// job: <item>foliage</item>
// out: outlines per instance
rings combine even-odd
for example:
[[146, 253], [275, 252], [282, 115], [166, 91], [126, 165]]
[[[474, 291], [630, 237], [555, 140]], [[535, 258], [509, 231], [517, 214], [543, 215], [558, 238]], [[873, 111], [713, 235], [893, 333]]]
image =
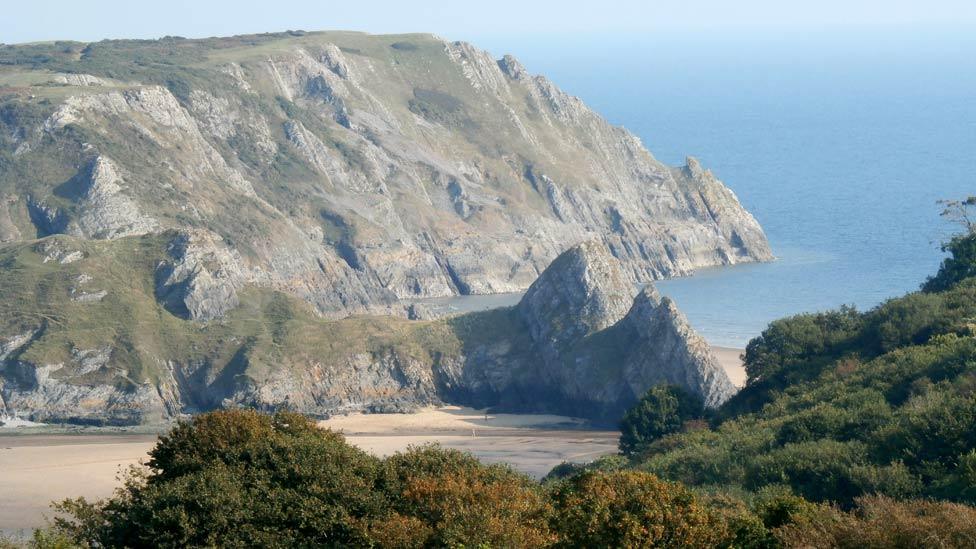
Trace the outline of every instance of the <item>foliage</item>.
[[830, 547], [858, 549], [865, 548], [903, 548], [907, 549], [924, 548], [971, 547], [976, 546], [976, 509], [960, 504], [920, 500], [899, 502], [890, 498], [874, 496], [857, 499], [857, 510], [852, 513], [843, 513], [833, 508], [822, 506], [775, 530], [775, 537], [786, 547]]
[[976, 346], [976, 277], [967, 276], [976, 261], [965, 252], [974, 236], [954, 239], [958, 246], [947, 263], [958, 261], [939, 280], [953, 279], [940, 291], [925, 291], [890, 300], [863, 314], [848, 307], [823, 313], [799, 315], [776, 321], [748, 345], [745, 358], [749, 385], [717, 411], [711, 429], [679, 433], [651, 441], [632, 456], [637, 468], [698, 487], [730, 487], [755, 492], [780, 485], [813, 502], [832, 502], [849, 509], [861, 497], [875, 494], [900, 499], [924, 496], [976, 504]]
[[797, 315], [789, 318], [775, 321], [758, 337], [748, 343], [745, 355], [745, 365], [749, 384], [770, 378], [800, 364], [811, 362], [824, 355], [834, 356], [848, 348], [862, 327], [862, 317], [854, 308], [845, 306], [836, 311], [822, 313]]
[[133, 546], [251, 546], [274, 547], [313, 546], [381, 546], [386, 547], [478, 545], [532, 547], [548, 546], [556, 539], [549, 529], [549, 504], [539, 484], [503, 465], [485, 466], [469, 454], [428, 446], [414, 448], [381, 461], [345, 443], [342, 435], [320, 428], [303, 416], [284, 412], [269, 416], [252, 411], [230, 410], [199, 415], [163, 436], [151, 452], [147, 470], [133, 469], [114, 498], [96, 504], [82, 499], [62, 501], [56, 508], [62, 514], [51, 533], [79, 544], [110, 547]]
[[202, 415], [177, 427], [171, 434], [163, 437], [151, 453], [148, 472], [131, 474], [114, 498], [106, 502], [92, 504], [83, 500], [67, 500], [58, 509], [72, 518], [55, 520], [58, 530], [72, 536], [79, 543], [103, 546], [300, 546], [363, 545], [369, 543], [364, 519], [380, 514], [386, 506], [383, 496], [374, 489], [380, 461], [345, 443], [341, 435], [316, 428], [310, 420], [294, 414], [263, 415], [252, 411], [226, 411]]
[[553, 524], [561, 539], [560, 547], [715, 547], [730, 536], [720, 519], [696, 498], [693, 493], [681, 485], [662, 481], [653, 475], [634, 471], [619, 471], [610, 473], [586, 472], [554, 485], [552, 498], [555, 508]]
[[[380, 461], [347, 444], [339, 434], [318, 428], [311, 420], [289, 412], [267, 415], [252, 411], [230, 410], [203, 414], [177, 426], [155, 446], [147, 469], [134, 468], [114, 497], [106, 501], [65, 500], [56, 507], [60, 514], [50, 529], [38, 531], [27, 546], [39, 548], [153, 546], [165, 547], [236, 546], [287, 547], [335, 546], [428, 547], [726, 547], [772, 548], [786, 546], [961, 547], [972, 546], [976, 509], [964, 505], [926, 501], [897, 502], [885, 497], [855, 497], [852, 511], [808, 501], [780, 482], [758, 487], [754, 496], [722, 490], [696, 491], [646, 472], [621, 469], [621, 458], [608, 459], [602, 468], [585, 468], [541, 485], [503, 465], [485, 465], [469, 454], [432, 445], [414, 447]], [[796, 444], [784, 447], [789, 459], [760, 455], [758, 472], [789, 483], [795, 480], [784, 464], [822, 480], [837, 478], [822, 491], [843, 493], [846, 480], [860, 487], [869, 476], [852, 466], [867, 450], [863, 442], [822, 446]], [[958, 473], [970, 481], [976, 466], [976, 453], [968, 452]], [[895, 464], [888, 476], [898, 479], [908, 468]], [[874, 488], [884, 492], [884, 482], [874, 481]]]
[[443, 449], [435, 445], [422, 445], [391, 456], [385, 460], [380, 483], [390, 502], [393, 513], [374, 526], [374, 539], [390, 538], [388, 528], [408, 530], [407, 525], [415, 525], [410, 536], [418, 546], [453, 546], [468, 545], [538, 547], [549, 545], [553, 538], [548, 526], [548, 505], [538, 484], [522, 474], [502, 465], [484, 465], [471, 455], [455, 450]]
[[628, 455], [638, 451], [649, 443], [666, 435], [680, 431], [686, 422], [702, 416], [704, 408], [703, 401], [679, 386], [673, 385], [661, 385], [652, 388], [631, 408], [626, 412], [620, 423], [621, 435], [619, 445], [622, 453]]
[[951, 256], [944, 259], [936, 275], [929, 278], [922, 287], [925, 292], [937, 292], [947, 290], [958, 282], [967, 278], [976, 276], [976, 233], [971, 232], [964, 235], [956, 236], [943, 246], [943, 251], [948, 252]]
[[602, 456], [594, 461], [584, 463], [568, 462], [564, 462], [554, 467], [543, 479], [543, 483], [546, 483], [568, 478], [587, 471], [612, 472], [618, 471], [627, 468], [630, 464], [628, 459], [624, 456], [611, 454], [611, 455]]

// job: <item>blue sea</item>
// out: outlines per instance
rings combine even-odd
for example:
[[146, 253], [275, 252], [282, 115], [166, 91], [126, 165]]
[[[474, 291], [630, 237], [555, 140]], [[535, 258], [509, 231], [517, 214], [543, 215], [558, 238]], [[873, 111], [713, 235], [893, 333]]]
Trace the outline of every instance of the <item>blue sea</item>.
[[777, 259], [773, 263], [704, 270], [687, 278], [659, 282], [660, 291], [674, 299], [693, 324], [712, 344], [742, 347], [772, 320], [795, 313], [825, 310], [849, 303], [866, 310], [889, 298], [913, 291], [937, 268], [943, 255], [938, 246], [956, 229], [940, 217], [939, 200], [976, 194], [976, 29], [849, 29], [832, 32], [731, 34], [711, 33], [600, 37], [491, 38], [483, 45], [496, 54], [513, 53], [533, 72], [545, 74], [613, 122], [637, 133], [657, 158], [671, 165], [683, 164], [686, 155], [696, 156], [733, 190], [764, 227]]

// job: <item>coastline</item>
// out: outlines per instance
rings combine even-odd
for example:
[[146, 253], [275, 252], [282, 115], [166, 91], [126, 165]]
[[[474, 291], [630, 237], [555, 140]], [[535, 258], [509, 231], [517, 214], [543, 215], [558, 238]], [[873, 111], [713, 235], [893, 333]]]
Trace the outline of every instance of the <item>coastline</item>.
[[[495, 413], [455, 406], [426, 408], [410, 414], [353, 414], [320, 421], [321, 426], [342, 431], [350, 443], [378, 456], [386, 456], [414, 445], [432, 442], [471, 453], [487, 463], [504, 462], [535, 478], [541, 478], [553, 467], [565, 461], [586, 462], [617, 451], [618, 432], [592, 427], [586, 420], [549, 414], [517, 414]], [[129, 467], [145, 461], [159, 434], [167, 430], [169, 425], [109, 429], [63, 428], [56, 426], [1, 429], [0, 435], [0, 508], [0, 535], [16, 535], [44, 525], [45, 517], [51, 516], [50, 501], [82, 496], [91, 500], [108, 497], [119, 484], [119, 475]], [[744, 385], [745, 373], [739, 357], [741, 349], [713, 347], [716, 357], [735, 385]]]

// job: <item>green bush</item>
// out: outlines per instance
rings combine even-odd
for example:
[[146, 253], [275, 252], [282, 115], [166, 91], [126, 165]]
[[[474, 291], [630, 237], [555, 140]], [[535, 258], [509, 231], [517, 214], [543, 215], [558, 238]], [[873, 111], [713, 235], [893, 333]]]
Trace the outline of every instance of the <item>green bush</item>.
[[619, 445], [622, 453], [628, 455], [638, 452], [648, 444], [661, 437], [681, 430], [685, 422], [702, 416], [704, 407], [700, 398], [675, 385], [660, 385], [652, 388], [632, 407], [626, 412], [620, 423], [621, 435]]
[[943, 251], [947, 252], [951, 255], [943, 261], [936, 275], [929, 278], [922, 286], [924, 292], [939, 292], [947, 290], [962, 280], [976, 276], [976, 234], [969, 233], [964, 235], [957, 236], [943, 247]]
[[56, 528], [81, 544], [110, 547], [133, 546], [258, 546], [363, 545], [369, 542], [364, 519], [384, 513], [387, 506], [384, 496], [375, 489], [380, 461], [345, 443], [341, 435], [316, 428], [310, 420], [295, 414], [264, 415], [250, 411], [223, 411], [198, 416], [163, 437], [151, 453], [150, 470], [131, 474], [113, 499], [94, 504], [81, 499], [62, 502], [58, 508], [69, 517], [56, 519]]
[[845, 306], [838, 310], [822, 313], [798, 315], [772, 322], [766, 330], [747, 345], [744, 361], [749, 383], [770, 378], [784, 369], [797, 366], [808, 360], [819, 358], [823, 355], [833, 356], [848, 348], [859, 334], [862, 327], [862, 317], [854, 308]]

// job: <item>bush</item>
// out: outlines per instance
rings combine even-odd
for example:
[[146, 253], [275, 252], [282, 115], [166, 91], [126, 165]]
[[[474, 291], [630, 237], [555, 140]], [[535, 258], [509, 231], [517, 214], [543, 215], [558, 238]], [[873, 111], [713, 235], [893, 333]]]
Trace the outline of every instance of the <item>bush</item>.
[[368, 545], [365, 519], [383, 514], [387, 506], [383, 495], [375, 490], [380, 461], [347, 444], [340, 434], [316, 428], [310, 420], [294, 414], [263, 415], [253, 411], [224, 411], [200, 415], [163, 437], [151, 453], [150, 470], [132, 472], [113, 499], [94, 504], [81, 499], [62, 502], [57, 509], [68, 516], [55, 521], [56, 530], [68, 535], [79, 544], [97, 546], [233, 546]]
[[785, 547], [832, 547], [857, 549], [866, 548], [968, 548], [976, 546], [976, 509], [962, 505], [944, 502], [920, 501], [899, 502], [886, 497], [867, 497], [858, 499], [856, 511], [847, 515], [835, 509], [823, 507], [775, 530], [774, 534]]
[[424, 445], [395, 454], [385, 461], [381, 485], [388, 495], [393, 513], [372, 525], [372, 537], [383, 546], [401, 546], [450, 547], [459, 546], [542, 547], [550, 545], [555, 539], [548, 526], [549, 506], [539, 484], [528, 477], [502, 465], [485, 465], [469, 454], [432, 445]]
[[849, 502], [856, 496], [861, 494], [851, 478], [851, 472], [854, 467], [864, 463], [864, 445], [856, 443], [843, 443], [828, 439], [801, 443], [792, 443], [755, 458], [750, 465], [747, 475], [747, 485], [755, 489], [770, 485], [780, 484], [789, 486], [803, 497], [816, 501], [826, 501]]
[[632, 471], [620, 471], [611, 473], [587, 472], [555, 484], [552, 493], [555, 512], [552, 525], [561, 538], [558, 547], [715, 547], [730, 537], [724, 523], [682, 485], [662, 481], [650, 474]]
[[874, 348], [876, 352], [883, 353], [907, 345], [922, 344], [931, 337], [946, 314], [944, 297], [936, 294], [916, 293], [889, 301], [867, 315], [865, 335], [866, 344]]
[[543, 479], [543, 483], [545, 483], [567, 478], [588, 471], [614, 472], [627, 468], [630, 463], [628, 459], [620, 455], [605, 455], [595, 460], [585, 463], [564, 462], [554, 467]]
[[648, 444], [661, 437], [681, 430], [686, 421], [702, 416], [704, 408], [702, 400], [678, 386], [670, 385], [661, 385], [651, 389], [631, 408], [626, 412], [620, 423], [621, 436], [619, 444], [621, 452], [628, 455], [638, 452]]
[[948, 252], [951, 256], [944, 259], [936, 275], [929, 278], [922, 286], [924, 292], [939, 292], [947, 290], [964, 279], [976, 276], [976, 234], [970, 233], [954, 237], [950, 242], [943, 246], [943, 251]]
[[862, 317], [854, 308], [843, 306], [839, 310], [813, 314], [803, 314], [774, 321], [758, 337], [751, 340], [747, 346], [744, 360], [749, 384], [772, 377], [786, 368], [794, 367], [806, 360], [820, 358], [824, 355], [833, 356], [848, 348], [859, 334], [862, 327]]

